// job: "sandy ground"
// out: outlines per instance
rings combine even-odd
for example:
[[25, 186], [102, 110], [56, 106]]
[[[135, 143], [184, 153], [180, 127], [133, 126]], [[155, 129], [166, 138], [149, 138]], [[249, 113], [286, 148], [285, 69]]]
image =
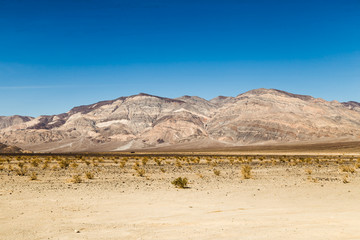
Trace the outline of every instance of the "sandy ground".
[[[294, 166], [287, 163], [263, 164], [252, 163], [252, 179], [243, 179], [240, 170], [243, 163], [230, 164], [225, 160], [217, 160], [216, 166], [202, 160], [197, 164], [182, 162], [182, 167], [176, 166], [174, 159], [158, 167], [153, 161], [142, 167], [146, 170], [145, 177], [139, 177], [132, 167], [135, 160], [130, 159], [124, 168], [106, 160], [96, 166], [87, 166], [80, 161], [77, 168], [40, 170], [40, 166], [36, 168], [27, 163], [30, 171], [38, 171], [38, 180], [31, 181], [28, 176], [17, 176], [13, 171], [7, 170], [9, 164], [4, 162], [4, 169], [0, 173], [0, 239], [151, 239], [360, 239], [360, 186], [359, 168], [353, 173], [340, 172], [338, 163], [328, 163], [324, 160], [319, 164], [299, 164]], [[76, 184], [70, 181], [72, 174], [90, 170], [95, 172], [95, 179], [86, 179], [82, 174], [83, 182]], [[190, 181], [188, 189], [177, 189], [170, 182], [177, 176], [187, 177]], [[349, 183], [344, 185], [343, 180], [347, 174]], [[213, 172], [214, 168], [221, 172], [217, 177]], [[350, 162], [341, 164], [354, 165]], [[18, 164], [14, 160], [13, 167]], [[165, 169], [164, 174], [159, 168]], [[311, 174], [307, 173], [311, 168]]]

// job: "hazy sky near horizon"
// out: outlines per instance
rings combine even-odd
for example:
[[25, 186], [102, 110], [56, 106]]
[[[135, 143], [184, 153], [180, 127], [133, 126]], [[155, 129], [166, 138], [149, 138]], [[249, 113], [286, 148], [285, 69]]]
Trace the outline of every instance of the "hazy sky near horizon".
[[184, 95], [195, 95], [208, 99], [221, 95], [234, 96], [255, 88], [275, 88], [294, 93], [311, 95], [329, 100], [350, 101], [360, 101], [360, 0], [337, 1], [326, 0], [242, 0], [173, 0], [118, 0], [48, 0], [0, 0], [0, 115], [29, 115], [34, 116], [67, 112], [71, 107], [143, 92], [166, 97], [178, 97]]

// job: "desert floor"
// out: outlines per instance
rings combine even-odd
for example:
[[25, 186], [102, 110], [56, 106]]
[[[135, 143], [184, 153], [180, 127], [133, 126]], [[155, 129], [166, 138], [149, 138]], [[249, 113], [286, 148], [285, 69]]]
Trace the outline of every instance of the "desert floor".
[[[1, 156], [0, 171], [0, 239], [134, 239], [360, 239], [360, 161], [357, 156], [289, 156], [282, 156], [139, 156], [133, 157], [115, 156]], [[175, 188], [171, 182], [178, 177], [185, 177], [189, 180], [188, 189]], [[251, 178], [245, 180], [241, 170], [246, 165], [251, 166]], [[83, 182], [74, 183], [77, 173]], [[37, 180], [29, 179], [35, 171]], [[86, 173], [94, 175], [93, 179], [86, 178]]]

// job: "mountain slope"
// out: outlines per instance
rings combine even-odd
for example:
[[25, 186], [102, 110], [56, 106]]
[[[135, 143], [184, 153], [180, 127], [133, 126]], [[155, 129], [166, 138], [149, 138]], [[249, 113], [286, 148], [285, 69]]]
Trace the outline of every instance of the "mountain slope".
[[6, 128], [11, 126], [16, 125], [30, 121], [34, 118], [26, 116], [21, 116], [15, 115], [13, 116], [0, 116], [0, 129]]
[[0, 143], [0, 153], [20, 153], [24, 152], [23, 150], [19, 148], [14, 146], [10, 146]]
[[174, 99], [166, 98], [145, 94], [140, 94], [73, 108], [69, 112], [52, 116], [43, 116], [7, 126], [0, 130], [0, 141], [12, 145], [16, 145], [28, 150], [57, 152], [72, 151], [114, 151], [160, 147], [174, 147], [189, 146], [196, 148], [235, 146], [254, 144], [318, 141], [331, 141], [360, 140], [360, 104], [355, 102], [341, 103], [335, 101], [331, 102], [309, 96], [293, 94], [273, 89], [257, 89], [239, 95], [235, 97], [226, 97], [220, 96], [209, 101], [195, 96], [185, 96]]

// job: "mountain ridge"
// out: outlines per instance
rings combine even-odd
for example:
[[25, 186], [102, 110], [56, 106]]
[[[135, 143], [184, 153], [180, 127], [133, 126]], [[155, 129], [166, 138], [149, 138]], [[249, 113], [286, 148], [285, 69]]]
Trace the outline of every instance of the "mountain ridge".
[[201, 148], [208, 146], [241, 146], [257, 144], [314, 141], [324, 141], [338, 139], [358, 140], [360, 136], [360, 103], [352, 101], [343, 103], [335, 101], [328, 101], [307, 95], [295, 94], [275, 89], [266, 89], [262, 88], [248, 91], [233, 97], [219, 96], [210, 100], [188, 95], [173, 99], [142, 93], [125, 97], [74, 107], [67, 112], [55, 115], [46, 115], [35, 118], [18, 116], [11, 122], [11, 117], [0, 118], [0, 138], [0, 142], [35, 151], [97, 151], [101, 149], [108, 151], [120, 151], [132, 149], [149, 149], [159, 147], [174, 147], [193, 143]]

